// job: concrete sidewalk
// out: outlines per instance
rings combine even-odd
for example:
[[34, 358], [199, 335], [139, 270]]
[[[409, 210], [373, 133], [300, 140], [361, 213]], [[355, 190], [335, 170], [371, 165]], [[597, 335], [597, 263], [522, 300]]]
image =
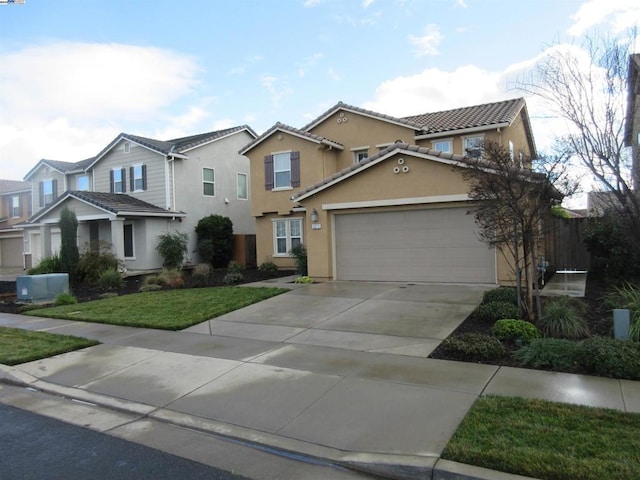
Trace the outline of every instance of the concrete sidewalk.
[[[439, 472], [465, 471], [465, 467], [438, 459], [457, 426], [478, 396], [489, 394], [519, 396], [640, 412], [640, 382], [428, 359], [425, 352], [456, 327], [438, 325], [438, 315], [464, 318], [466, 309], [452, 302], [453, 297], [466, 298], [470, 307], [483, 290], [468, 287], [430, 286], [428, 295], [423, 285], [322, 284], [307, 286], [212, 321], [189, 332], [170, 332], [10, 315], [0, 315], [0, 325], [83, 336], [101, 341], [101, 345], [14, 367], [1, 367], [4, 381], [121, 410], [174, 425], [186, 427], [394, 478], [431, 478]], [[296, 304], [296, 315], [289, 315]]]

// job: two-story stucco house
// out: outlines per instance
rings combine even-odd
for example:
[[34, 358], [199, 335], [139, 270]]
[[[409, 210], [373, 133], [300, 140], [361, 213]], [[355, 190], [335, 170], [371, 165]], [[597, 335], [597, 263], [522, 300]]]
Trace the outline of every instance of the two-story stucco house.
[[339, 103], [299, 130], [279, 122], [240, 151], [251, 159], [252, 214], [256, 217], [258, 262], [269, 258], [281, 267], [293, 267], [294, 263], [288, 251], [300, 242], [307, 248], [309, 275], [316, 279], [444, 282], [509, 283], [512, 279], [508, 260], [479, 240], [473, 215], [469, 215], [468, 185], [461, 174], [467, 161], [480, 155], [483, 141], [496, 141], [510, 151], [515, 163], [537, 156], [525, 102], [518, 99], [402, 118], [398, 118]]
[[21, 229], [13, 226], [26, 221], [31, 213], [31, 184], [27, 182], [10, 180], [0, 180], [0, 267], [11, 269], [23, 268], [23, 234]]
[[66, 207], [75, 212], [79, 222], [78, 233], [80, 248], [100, 240], [111, 244], [113, 253], [123, 260], [128, 270], [143, 271], [161, 268], [162, 259], [156, 249], [159, 234], [172, 231], [186, 232], [189, 236], [188, 262], [198, 263], [195, 227], [201, 218], [213, 214], [227, 216], [232, 220], [235, 234], [252, 235], [255, 231], [255, 222], [250, 212], [249, 161], [237, 151], [258, 136], [250, 127], [245, 125], [166, 141], [162, 141], [123, 133], [119, 135], [94, 157], [76, 163], [42, 160], [24, 177], [32, 184], [34, 213], [23, 226], [27, 266], [37, 264], [40, 259], [58, 251], [60, 247], [59, 219], [61, 209]]

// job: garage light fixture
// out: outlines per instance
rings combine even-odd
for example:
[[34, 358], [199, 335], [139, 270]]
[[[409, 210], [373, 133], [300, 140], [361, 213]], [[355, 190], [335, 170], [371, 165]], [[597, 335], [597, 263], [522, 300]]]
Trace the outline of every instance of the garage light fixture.
[[314, 223], [318, 221], [318, 213], [316, 209], [314, 207], [310, 215], [310, 221]]

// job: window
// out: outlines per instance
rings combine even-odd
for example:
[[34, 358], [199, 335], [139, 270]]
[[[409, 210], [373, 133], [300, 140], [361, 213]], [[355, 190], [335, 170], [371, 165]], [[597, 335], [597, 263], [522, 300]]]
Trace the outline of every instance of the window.
[[450, 140], [434, 140], [436, 141], [432, 141], [432, 145], [433, 149], [443, 152], [448, 153], [452, 153], [452, 141]]
[[300, 159], [299, 152], [281, 152], [265, 156], [264, 162], [265, 170], [265, 189], [269, 190], [280, 189], [289, 189], [300, 186]]
[[302, 244], [302, 219], [292, 219], [288, 220], [274, 220], [274, 255], [281, 256], [286, 256], [291, 249], [296, 246]]
[[17, 195], [11, 197], [11, 204], [10, 208], [12, 217], [20, 217], [22, 212], [21, 213], [20, 202], [20, 197]]
[[54, 178], [49, 180], [44, 180], [39, 183], [39, 206], [43, 207], [52, 203], [57, 195], [57, 182]]
[[366, 150], [362, 149], [364, 150], [357, 150], [353, 152], [354, 158], [354, 163], [358, 163], [368, 158], [368, 149]]
[[123, 224], [124, 238], [124, 258], [135, 258], [134, 251], [134, 239], [133, 224], [129, 223]]
[[247, 175], [243, 173], [237, 173], [237, 198], [240, 199], [244, 199], [244, 200], [248, 199], [248, 190]]
[[274, 188], [291, 187], [291, 160], [290, 153], [283, 153], [279, 154], [274, 154]]
[[141, 191], [146, 190], [146, 165], [135, 165], [130, 168], [130, 191]]
[[214, 169], [208, 168], [203, 168], [203, 195], [208, 196], [215, 196], [215, 174]]
[[119, 169], [114, 169], [110, 171], [111, 177], [111, 193], [124, 193], [126, 190], [126, 174], [124, 168], [117, 168]]
[[464, 137], [464, 152], [468, 157], [475, 158], [480, 158], [482, 153], [482, 145], [484, 140], [483, 136]]
[[90, 185], [89, 176], [87, 175], [81, 175], [77, 177], [77, 190], [82, 191], [89, 191], [90, 189]]

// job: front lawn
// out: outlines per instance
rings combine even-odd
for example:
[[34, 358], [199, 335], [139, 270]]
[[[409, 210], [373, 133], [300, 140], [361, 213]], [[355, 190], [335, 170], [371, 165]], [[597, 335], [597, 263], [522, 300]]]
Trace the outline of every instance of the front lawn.
[[0, 363], [8, 365], [14, 365], [48, 357], [95, 345], [100, 343], [95, 341], [77, 337], [24, 330], [5, 327], [0, 327]]
[[127, 326], [172, 330], [180, 330], [288, 291], [289, 290], [280, 288], [224, 287], [213, 288], [181, 289], [146, 292], [120, 296], [83, 303], [46, 308], [28, 311], [29, 315], [70, 320], [76, 320]]
[[548, 480], [570, 480], [623, 479], [640, 478], [640, 414], [628, 413], [605, 409], [518, 398], [487, 396], [478, 399], [450, 441], [442, 455], [445, 459], [495, 470]]

